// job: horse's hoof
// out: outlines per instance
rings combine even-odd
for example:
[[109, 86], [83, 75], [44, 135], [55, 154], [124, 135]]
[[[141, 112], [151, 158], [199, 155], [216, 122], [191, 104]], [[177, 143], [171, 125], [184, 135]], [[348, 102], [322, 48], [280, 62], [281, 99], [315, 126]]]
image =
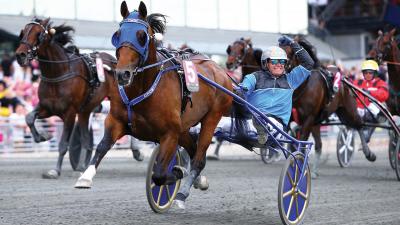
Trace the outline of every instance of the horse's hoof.
[[92, 180], [84, 178], [79, 178], [74, 187], [80, 189], [88, 189], [92, 187], [92, 182], [93, 184]]
[[174, 200], [173, 203], [174, 206], [179, 209], [184, 210], [185, 210], [185, 202], [181, 200]]
[[366, 155], [367, 161], [368, 159], [371, 163], [372, 162], [376, 161], [376, 156], [373, 152], [369, 152], [371, 153], [367, 156]]
[[140, 150], [133, 150], [132, 153], [133, 151], [133, 156], [136, 161], [140, 161], [139, 162], [144, 160], [144, 158], [143, 154], [141, 154]]
[[207, 155], [207, 160], [216, 160], [214, 161], [219, 160], [219, 156], [215, 154], [213, 154], [208, 156]]
[[195, 189], [199, 189], [203, 191], [207, 190], [209, 188], [209, 184], [207, 178], [205, 176], [199, 175], [194, 182], [193, 185]]
[[311, 172], [311, 178], [314, 179], [318, 179], [319, 175], [319, 174], [315, 172]]
[[53, 136], [49, 133], [45, 132], [47, 133], [40, 133], [39, 135], [39, 139], [37, 142], [36, 140], [34, 141], [38, 143], [40, 142], [44, 142], [49, 140], [53, 138]]
[[42, 178], [47, 179], [58, 179], [60, 175], [58, 171], [54, 169], [53, 169], [51, 170], [50, 170], [42, 174]]
[[172, 173], [175, 175], [176, 179], [181, 179], [185, 177], [189, 174], [186, 168], [181, 166], [175, 165], [172, 170]]

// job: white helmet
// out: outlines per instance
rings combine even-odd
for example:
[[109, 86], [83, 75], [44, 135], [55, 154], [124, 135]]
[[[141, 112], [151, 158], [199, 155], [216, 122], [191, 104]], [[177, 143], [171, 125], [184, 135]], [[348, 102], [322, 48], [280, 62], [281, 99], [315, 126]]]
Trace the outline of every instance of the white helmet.
[[277, 46], [269, 46], [262, 54], [261, 59], [263, 63], [268, 59], [283, 59], [287, 60], [287, 56], [285, 51], [281, 48]]

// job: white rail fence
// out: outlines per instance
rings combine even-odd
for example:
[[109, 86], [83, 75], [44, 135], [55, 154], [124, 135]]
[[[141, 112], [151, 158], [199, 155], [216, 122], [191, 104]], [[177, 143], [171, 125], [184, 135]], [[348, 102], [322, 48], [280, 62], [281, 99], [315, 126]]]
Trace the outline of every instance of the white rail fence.
[[[58, 144], [62, 133], [63, 123], [59, 118], [45, 119], [40, 119], [35, 121], [35, 125], [39, 132], [45, 131], [51, 133], [53, 137], [48, 141], [39, 143], [35, 143], [30, 130], [26, 126], [24, 118], [15, 119], [0, 117], [0, 153], [28, 152], [51, 151], [58, 151]], [[103, 136], [105, 115], [97, 114], [91, 119], [91, 124], [93, 131], [95, 148]], [[113, 149], [130, 149], [131, 136], [124, 136], [114, 145]]]

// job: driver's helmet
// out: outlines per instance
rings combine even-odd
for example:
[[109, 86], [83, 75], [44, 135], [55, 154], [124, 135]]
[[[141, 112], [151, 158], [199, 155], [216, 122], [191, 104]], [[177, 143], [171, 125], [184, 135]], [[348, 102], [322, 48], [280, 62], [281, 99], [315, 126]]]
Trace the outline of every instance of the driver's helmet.
[[375, 71], [375, 74], [377, 74], [379, 70], [379, 67], [376, 61], [372, 60], [366, 60], [362, 63], [361, 67], [361, 71], [369, 70], [374, 71]]
[[265, 66], [265, 62], [269, 59], [282, 59], [287, 60], [287, 55], [285, 51], [281, 48], [277, 46], [270, 46], [264, 51], [263, 52], [261, 57], [262, 65]]

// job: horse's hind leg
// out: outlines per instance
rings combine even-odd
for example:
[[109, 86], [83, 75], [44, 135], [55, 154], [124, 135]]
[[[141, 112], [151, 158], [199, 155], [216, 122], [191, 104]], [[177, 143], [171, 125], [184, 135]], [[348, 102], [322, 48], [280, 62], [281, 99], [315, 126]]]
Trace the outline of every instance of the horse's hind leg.
[[108, 114], [107, 119], [106, 117], [105, 124], [104, 135], [102, 139], [98, 145], [95, 153], [91, 161], [89, 167], [85, 171], [80, 177], [76, 183], [74, 188], [91, 188], [92, 184], [92, 180], [96, 173], [96, 170], [99, 165], [101, 161], [108, 151], [114, 145], [117, 140], [125, 134], [125, 125], [120, 121], [114, 118], [112, 114]]
[[359, 128], [361, 129], [357, 129], [358, 132], [361, 140], [362, 148], [363, 151], [368, 161], [374, 162], [376, 160], [376, 156], [369, 148], [364, 134], [363, 129]]
[[91, 142], [92, 138], [90, 133], [89, 131], [88, 124], [89, 120], [90, 112], [86, 112], [78, 114], [78, 123], [80, 130], [80, 141], [81, 145], [79, 161], [76, 170], [79, 171], [84, 171], [86, 168], [86, 159], [87, 151], [91, 152], [93, 147]]
[[42, 113], [41, 118], [45, 118], [49, 116], [48, 115], [44, 115], [45, 113], [44, 109], [43, 111], [38, 105], [35, 109], [26, 115], [25, 120], [27, 124], [30, 129], [35, 142], [37, 143], [46, 141], [51, 139], [52, 138], [51, 134], [47, 132], [43, 133], [39, 133], [36, 128], [34, 124], [35, 120], [39, 117], [40, 113], [41, 115]]
[[320, 130], [320, 125], [316, 125], [315, 127], [314, 125], [311, 131], [312, 134], [315, 142], [315, 154], [314, 161], [312, 167], [311, 177], [314, 179], [315, 179], [319, 176], [318, 171], [319, 166], [321, 157], [322, 149], [322, 144]]
[[75, 120], [75, 113], [74, 113], [70, 111], [70, 112], [65, 115], [64, 118], [64, 123], [63, 130], [59, 144], [58, 148], [59, 152], [56, 168], [55, 170], [50, 170], [43, 174], [42, 175], [43, 178], [48, 179], [56, 179], [60, 176], [63, 159], [68, 149], [69, 144], [69, 140], [72, 132]]

